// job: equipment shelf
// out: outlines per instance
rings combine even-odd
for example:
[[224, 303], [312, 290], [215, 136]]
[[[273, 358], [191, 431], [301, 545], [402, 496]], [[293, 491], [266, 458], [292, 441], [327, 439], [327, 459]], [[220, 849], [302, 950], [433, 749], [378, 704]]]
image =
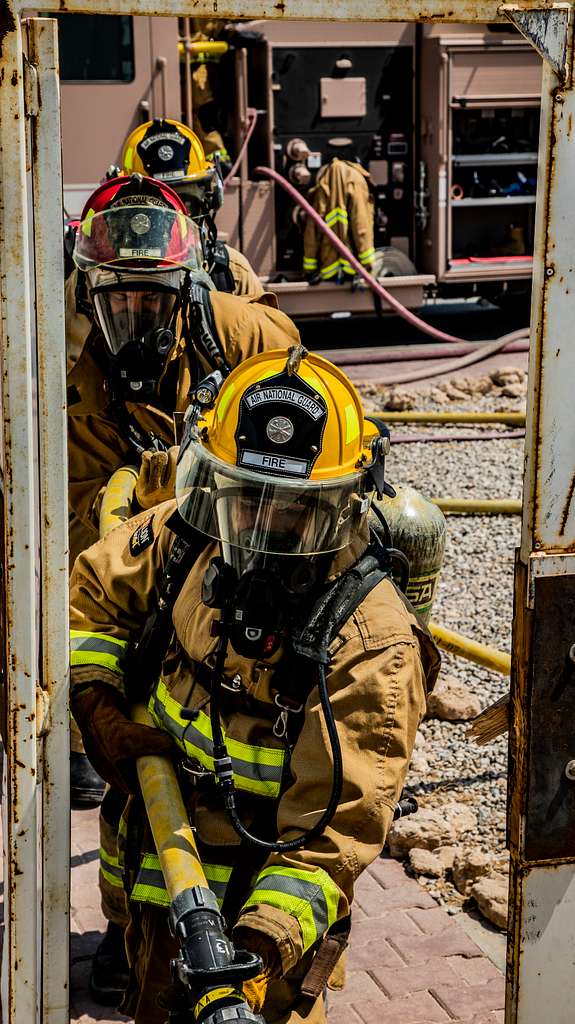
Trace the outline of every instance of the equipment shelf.
[[503, 166], [508, 165], [537, 164], [539, 155], [535, 152], [527, 152], [523, 153], [466, 154], [452, 154], [452, 166], [470, 166], [474, 167], [485, 166]]
[[450, 199], [450, 204], [452, 208], [456, 208], [488, 206], [505, 206], [534, 204], [536, 201], [536, 195], [528, 195], [524, 196], [491, 196], [479, 198]]

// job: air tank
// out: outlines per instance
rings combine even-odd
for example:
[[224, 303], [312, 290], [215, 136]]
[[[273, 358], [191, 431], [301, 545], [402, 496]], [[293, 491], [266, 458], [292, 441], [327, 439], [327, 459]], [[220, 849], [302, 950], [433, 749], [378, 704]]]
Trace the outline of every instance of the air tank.
[[393, 545], [405, 554], [410, 564], [410, 575], [406, 595], [425, 623], [429, 621], [436, 590], [443, 563], [446, 539], [446, 521], [442, 511], [420, 492], [411, 486], [394, 484], [396, 495], [393, 499], [386, 496], [377, 503], [388, 523]]

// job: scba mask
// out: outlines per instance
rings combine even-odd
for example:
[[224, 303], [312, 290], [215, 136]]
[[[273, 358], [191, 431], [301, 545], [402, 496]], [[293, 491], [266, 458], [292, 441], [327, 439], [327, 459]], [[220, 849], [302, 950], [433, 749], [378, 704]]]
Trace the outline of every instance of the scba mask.
[[180, 306], [181, 271], [173, 271], [152, 275], [123, 275], [92, 270], [89, 275], [92, 286], [91, 296], [96, 315], [103, 334], [114, 381], [121, 393], [120, 397], [135, 402], [145, 402], [157, 394], [158, 384], [174, 344], [177, 314]]
[[375, 462], [384, 456], [374, 444], [376, 431], [364, 421], [360, 401], [352, 385], [335, 367], [316, 356], [285, 363], [288, 353], [275, 352], [253, 357], [227, 377], [211, 407], [202, 411], [195, 405], [195, 426], [188, 425], [178, 464], [176, 490], [180, 515], [197, 530], [219, 542], [221, 554], [205, 577], [204, 600], [213, 607], [223, 607], [230, 640], [239, 654], [255, 657], [270, 656], [278, 647], [292, 617], [325, 580], [334, 555], [365, 534]]

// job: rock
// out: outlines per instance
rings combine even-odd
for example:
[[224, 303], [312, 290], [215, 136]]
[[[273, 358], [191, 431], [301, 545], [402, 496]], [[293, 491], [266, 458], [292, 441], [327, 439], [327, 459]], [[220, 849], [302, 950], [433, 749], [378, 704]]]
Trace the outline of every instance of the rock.
[[491, 856], [476, 847], [457, 851], [453, 864], [453, 880], [456, 887], [463, 895], [467, 895], [475, 882], [491, 873], [493, 869], [493, 860]]
[[428, 760], [423, 751], [414, 748], [410, 763], [410, 769], [420, 775], [425, 775], [428, 771], [430, 766]]
[[445, 873], [445, 869], [440, 858], [428, 850], [420, 848], [412, 848], [409, 854], [410, 866], [416, 875], [423, 875], [435, 878], [441, 878]]
[[425, 746], [426, 744], [426, 738], [424, 734], [421, 729], [417, 731], [414, 743], [414, 749], [417, 750]]
[[391, 411], [404, 411], [414, 409], [416, 402], [415, 397], [409, 393], [391, 390], [385, 397], [384, 404], [384, 409]]
[[513, 398], [520, 398], [525, 396], [526, 392], [526, 388], [524, 384], [520, 383], [506, 385], [502, 390], [501, 394], [506, 397]]
[[509, 384], [521, 383], [526, 379], [526, 375], [524, 371], [516, 367], [510, 366], [494, 369], [489, 375], [492, 382], [499, 387], [503, 387]]
[[492, 877], [481, 878], [471, 887], [470, 894], [475, 900], [481, 913], [492, 923], [504, 931], [507, 927], [508, 907], [508, 879], [502, 875], [496, 875]]
[[460, 390], [456, 386], [450, 385], [446, 390], [446, 394], [449, 399], [453, 401], [464, 401], [469, 397], [465, 392]]
[[427, 700], [427, 716], [449, 721], [465, 721], [475, 718], [482, 708], [479, 700], [461, 681], [449, 676], [441, 677]]
[[419, 810], [416, 814], [404, 817], [393, 824], [388, 835], [388, 842], [391, 855], [400, 859], [415, 847], [431, 851], [441, 846], [452, 844], [461, 836], [477, 827], [477, 816], [467, 807], [461, 803], [445, 804], [438, 808]]
[[442, 863], [446, 871], [450, 871], [452, 869], [455, 857], [458, 851], [458, 847], [452, 846], [442, 846], [432, 851], [434, 855], [438, 857]]

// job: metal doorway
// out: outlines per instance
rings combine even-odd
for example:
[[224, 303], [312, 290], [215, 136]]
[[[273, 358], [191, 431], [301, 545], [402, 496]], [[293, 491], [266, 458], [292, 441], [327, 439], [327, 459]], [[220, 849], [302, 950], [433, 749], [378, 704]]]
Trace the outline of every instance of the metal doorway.
[[[68, 675], [66, 449], [61, 173], [57, 49], [54, 21], [40, 17], [23, 21], [24, 4], [0, 0], [0, 282], [5, 542], [5, 660], [7, 787], [4, 803], [6, 925], [2, 992], [4, 1020], [21, 1024], [36, 1020], [58, 1024], [68, 1020], [69, 853], [67, 679]], [[575, 177], [575, 91], [572, 78], [573, 4], [526, 0], [516, 5], [468, 0], [403, 0], [287, 0], [270, 7], [262, 0], [230, 0], [217, 8], [218, 17], [482, 22], [511, 18], [546, 60], [543, 84], [532, 311], [522, 539], [516, 572], [508, 828], [512, 859], [506, 1024], [566, 1024], [572, 1020], [575, 993], [575, 744], [570, 701], [575, 673], [575, 403], [572, 395], [575, 361], [571, 330], [575, 281], [573, 181]], [[160, 11], [151, 0], [67, 0], [58, 9], [85, 13], [184, 16], [190, 13], [184, 0], [166, 0]], [[214, 14], [215, 5], [199, 0], [193, 14]], [[34, 9], [49, 13], [54, 0], [40, 0]]]

